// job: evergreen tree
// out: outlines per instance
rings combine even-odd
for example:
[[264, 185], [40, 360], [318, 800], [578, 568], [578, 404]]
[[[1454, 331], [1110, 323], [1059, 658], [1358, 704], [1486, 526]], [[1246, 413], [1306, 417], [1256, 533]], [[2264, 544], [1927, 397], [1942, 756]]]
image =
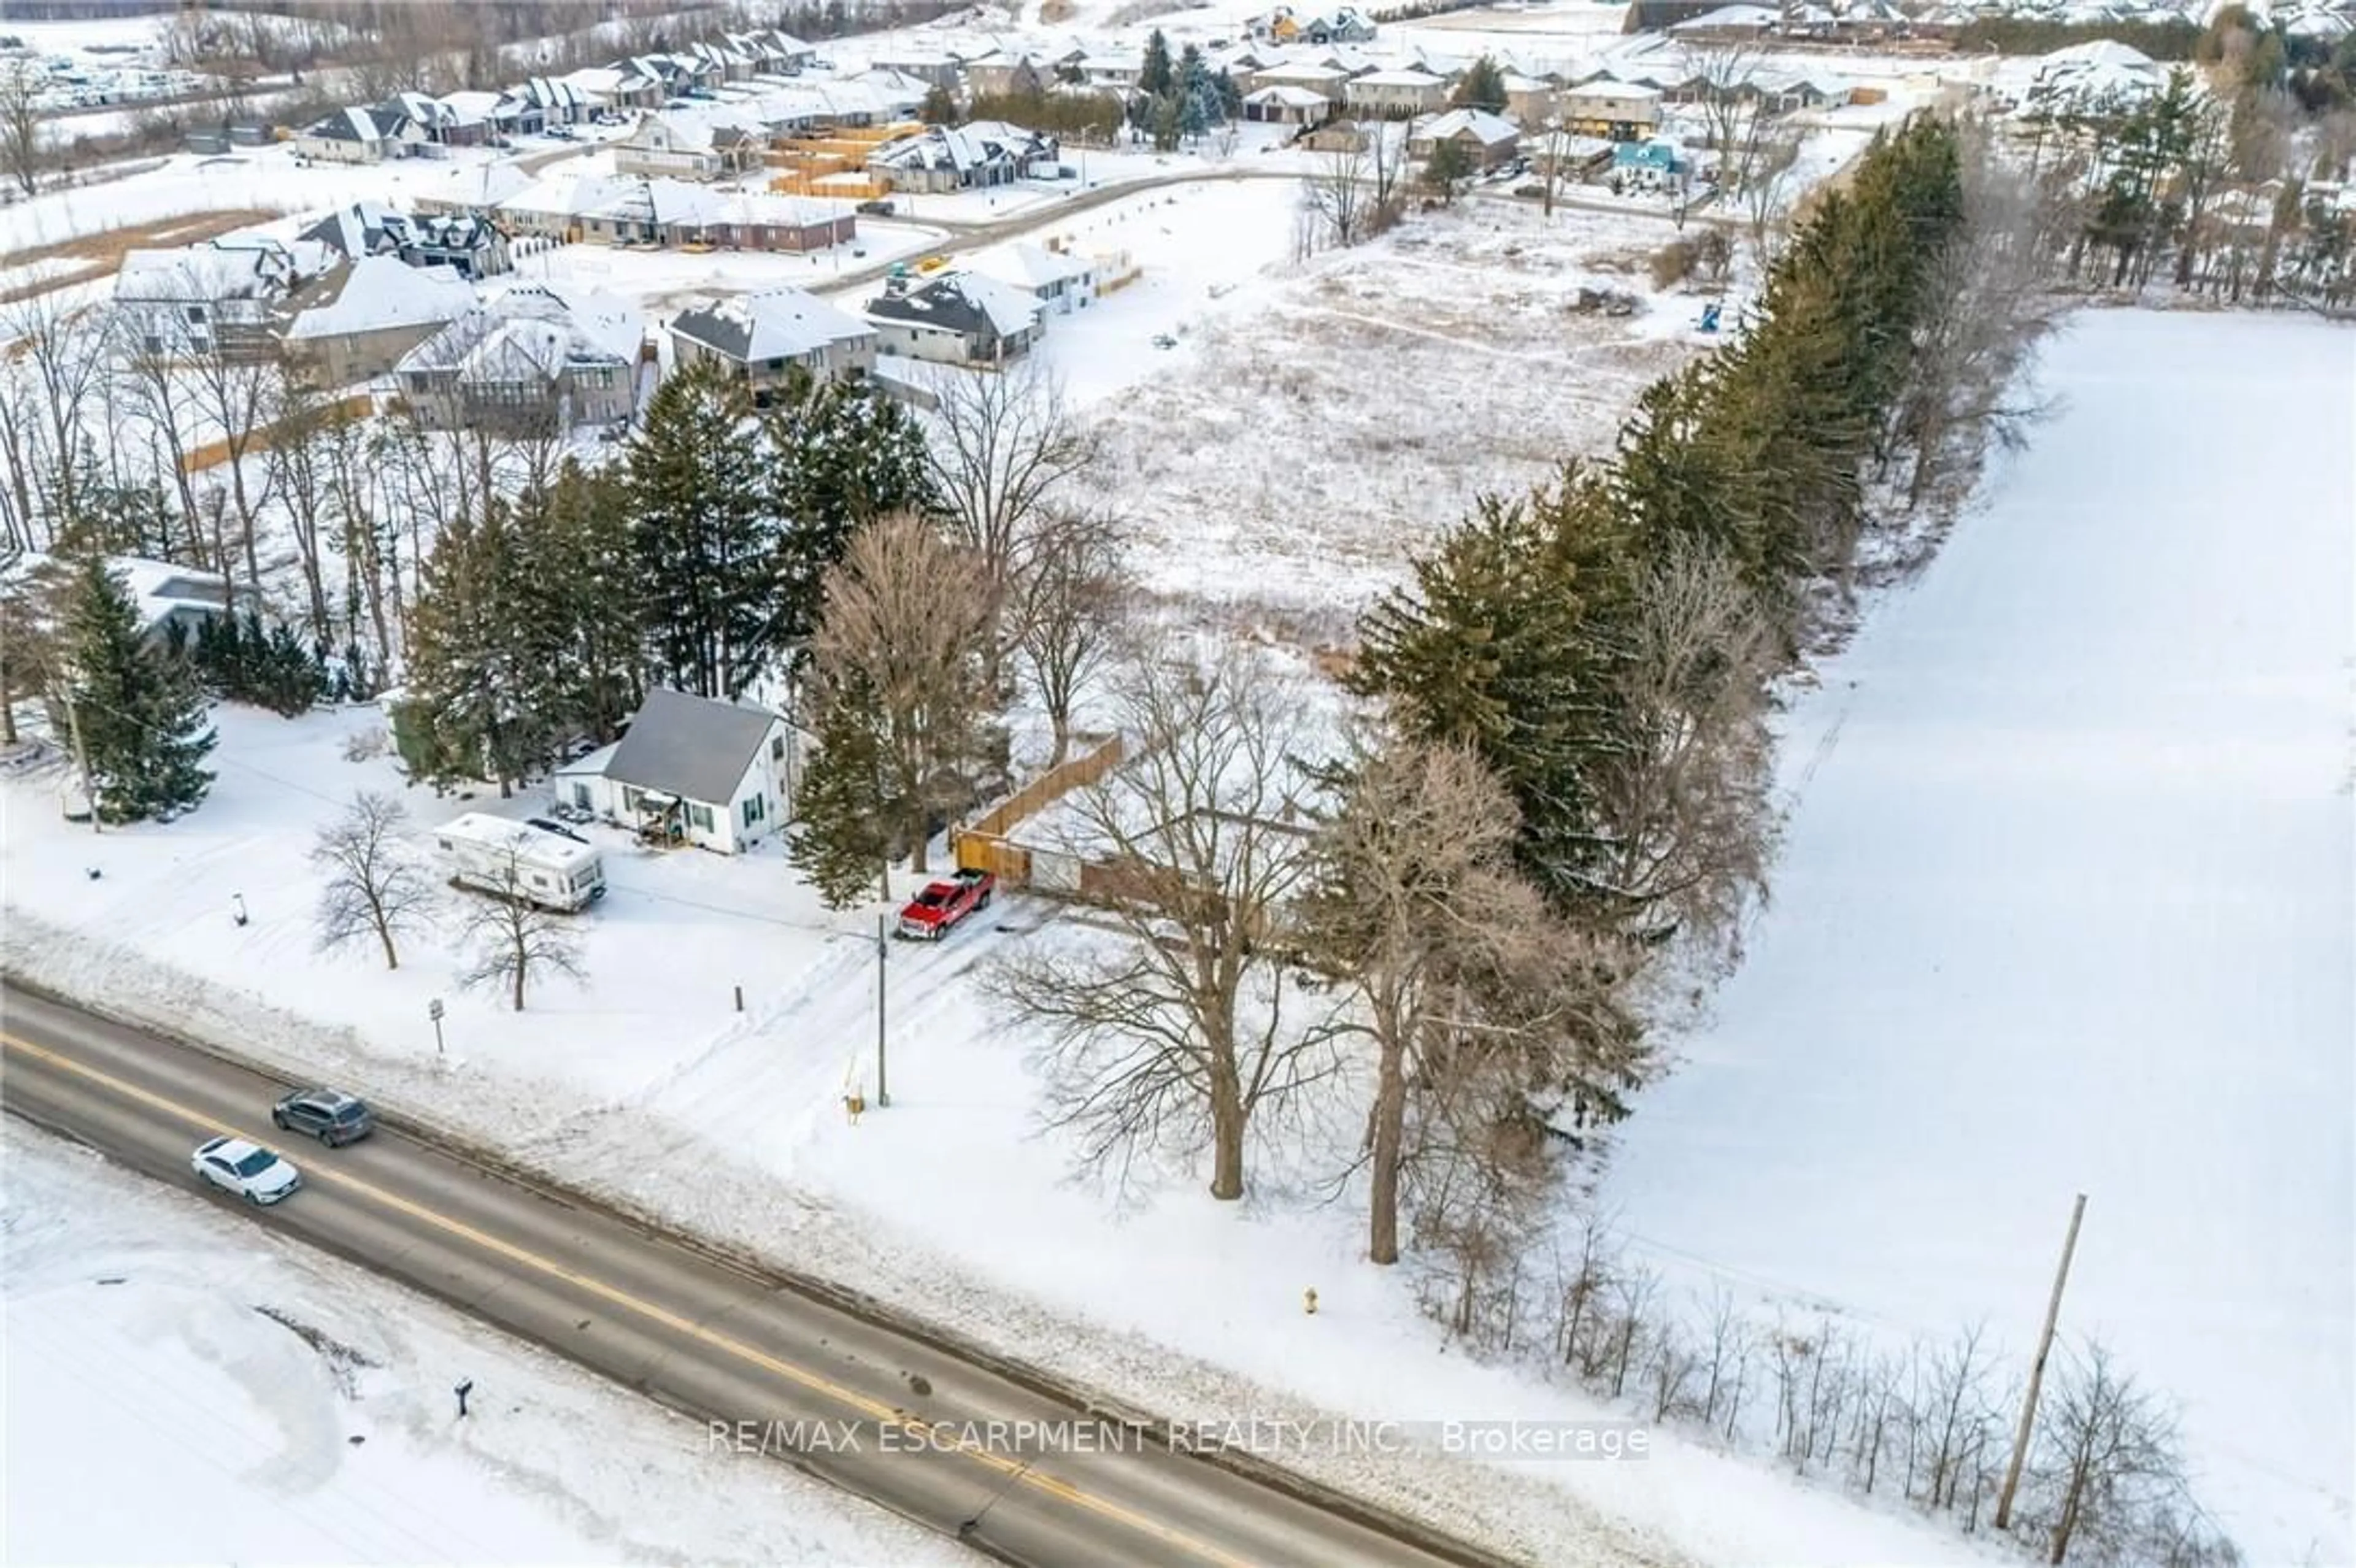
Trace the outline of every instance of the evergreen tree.
[[1226, 110], [1199, 47], [1190, 43], [1183, 48], [1175, 72], [1180, 135], [1189, 140], [1197, 139], [1226, 118]]
[[1243, 109], [1243, 91], [1228, 70], [1223, 68], [1213, 75], [1212, 82], [1220, 102], [1220, 118], [1223, 123], [1241, 118]]
[[764, 424], [764, 444], [770, 475], [770, 509], [779, 521], [775, 560], [775, 618], [767, 638], [772, 648], [798, 645], [815, 632], [822, 602], [822, 580], [826, 570], [841, 560], [855, 529], [876, 517], [897, 512], [930, 512], [936, 507], [922, 431], [902, 403], [872, 387], [796, 376]]
[[494, 503], [479, 520], [460, 517], [446, 523], [424, 567], [423, 592], [412, 613], [407, 692], [417, 744], [410, 763], [419, 776], [438, 785], [495, 777], [504, 793], [549, 757], [561, 720], [549, 701], [557, 642], [538, 621], [536, 607], [524, 601], [533, 563], [520, 557], [509, 508]]
[[759, 677], [775, 647], [776, 534], [759, 445], [744, 437], [752, 410], [744, 386], [710, 363], [682, 368], [661, 383], [627, 458], [627, 486], [643, 631], [655, 677], [664, 684], [707, 698], [735, 698]]
[[1508, 102], [1503, 70], [1493, 57], [1483, 53], [1472, 62], [1451, 92], [1450, 102], [1456, 107], [1482, 110], [1492, 113], [1504, 114]]
[[1171, 152], [1179, 146], [1183, 133], [1183, 122], [1181, 107], [1174, 96], [1166, 95], [1148, 100], [1151, 106], [1150, 133], [1152, 145], [1157, 152]]
[[620, 477], [607, 471], [589, 472], [568, 461], [544, 498], [523, 513], [525, 549], [541, 565], [533, 590], [549, 624], [555, 662], [556, 705], [562, 719], [601, 742], [613, 737], [643, 699], [641, 674], [643, 642], [638, 622], [641, 596], [635, 575], [627, 490]]
[[934, 83], [927, 89], [919, 109], [919, 119], [927, 125], [954, 125], [958, 122], [959, 114], [956, 99], [948, 88], [938, 83]]
[[1617, 654], [1612, 629], [1625, 611], [1633, 560], [1604, 487], [1574, 470], [1555, 488], [1512, 505], [1490, 497], [1432, 552], [1413, 561], [1413, 587], [1387, 595], [1362, 620], [1362, 654], [1352, 682], [1362, 692], [1383, 696], [1408, 733], [1433, 741], [1471, 744], [1515, 798], [1522, 817], [1516, 852], [1525, 870], [1560, 912], [1609, 914], [1592, 875], [1600, 860], [1593, 774], [1617, 744], [1610, 677]]
[[788, 838], [788, 855], [831, 910], [851, 907], [880, 887], [889, 895], [885, 873], [892, 853], [893, 817], [884, 795], [884, 759], [873, 719], [874, 697], [854, 677], [819, 685], [813, 720], [815, 749], [804, 771], [796, 802], [798, 824]]
[[94, 553], [78, 560], [61, 592], [58, 663], [51, 701], [54, 729], [62, 735], [79, 728], [82, 760], [86, 761], [95, 798], [91, 804], [103, 821], [121, 823], [187, 811], [202, 800], [215, 776], [200, 765], [217, 740], [206, 720], [205, 702], [187, 663], [145, 643], [127, 582]]
[[1139, 92], [1151, 101], [1170, 97], [1177, 84], [1167, 38], [1160, 28], [1156, 28], [1150, 34], [1143, 54], [1137, 87]]
[[1451, 137], [1436, 141], [1422, 170], [1423, 182], [1429, 191], [1451, 204], [1465, 184], [1472, 178], [1477, 170], [1472, 153], [1462, 140]]

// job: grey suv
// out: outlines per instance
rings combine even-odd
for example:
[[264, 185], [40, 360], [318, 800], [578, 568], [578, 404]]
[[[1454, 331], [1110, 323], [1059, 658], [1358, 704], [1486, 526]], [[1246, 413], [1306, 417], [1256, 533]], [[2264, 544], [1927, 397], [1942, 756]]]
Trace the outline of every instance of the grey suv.
[[340, 1147], [365, 1136], [373, 1130], [373, 1117], [365, 1103], [351, 1095], [327, 1089], [299, 1091], [280, 1100], [273, 1109], [272, 1120], [278, 1128], [316, 1136], [329, 1147]]

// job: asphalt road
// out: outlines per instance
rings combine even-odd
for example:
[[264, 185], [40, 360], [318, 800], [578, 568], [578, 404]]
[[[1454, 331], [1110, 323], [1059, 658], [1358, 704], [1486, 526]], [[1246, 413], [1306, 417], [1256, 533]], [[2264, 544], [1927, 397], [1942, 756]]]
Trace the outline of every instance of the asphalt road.
[[[1419, 1544], [1184, 1452], [1135, 1426], [1099, 1422], [947, 1350], [741, 1271], [578, 1200], [529, 1187], [399, 1129], [334, 1152], [273, 1130], [268, 1108], [287, 1086], [207, 1053], [8, 987], [0, 987], [0, 1107], [93, 1146], [125, 1165], [239, 1207], [192, 1177], [188, 1157], [202, 1139], [224, 1131], [255, 1138], [290, 1156], [305, 1186], [279, 1206], [252, 1211], [253, 1221], [337, 1252], [705, 1421], [694, 1446], [714, 1465], [766, 1453], [1006, 1562], [1044, 1565], [1286, 1565], [1385, 1568], [1486, 1561], [1432, 1539]], [[485, 1419], [497, 1419], [498, 1390], [478, 1391]]]

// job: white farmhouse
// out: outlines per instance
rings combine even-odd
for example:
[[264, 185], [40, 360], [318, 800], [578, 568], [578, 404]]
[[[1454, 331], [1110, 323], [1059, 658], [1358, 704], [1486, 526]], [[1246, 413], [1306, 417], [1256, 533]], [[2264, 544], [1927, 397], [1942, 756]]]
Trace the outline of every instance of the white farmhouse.
[[659, 842], [690, 843], [724, 854], [741, 853], [783, 829], [788, 818], [793, 753], [784, 719], [762, 709], [659, 688], [650, 690], [622, 740], [558, 770], [554, 782], [558, 804], [590, 811]]

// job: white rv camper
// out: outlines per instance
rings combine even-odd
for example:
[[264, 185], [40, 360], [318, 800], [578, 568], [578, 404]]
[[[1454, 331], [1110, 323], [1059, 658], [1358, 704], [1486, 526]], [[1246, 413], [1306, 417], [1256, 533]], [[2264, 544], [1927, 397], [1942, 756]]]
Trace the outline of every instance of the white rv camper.
[[567, 912], [581, 910], [605, 892], [601, 853], [596, 848], [519, 823], [480, 813], [468, 813], [435, 828], [434, 837], [444, 868], [458, 885], [504, 895], [514, 895], [541, 907]]

